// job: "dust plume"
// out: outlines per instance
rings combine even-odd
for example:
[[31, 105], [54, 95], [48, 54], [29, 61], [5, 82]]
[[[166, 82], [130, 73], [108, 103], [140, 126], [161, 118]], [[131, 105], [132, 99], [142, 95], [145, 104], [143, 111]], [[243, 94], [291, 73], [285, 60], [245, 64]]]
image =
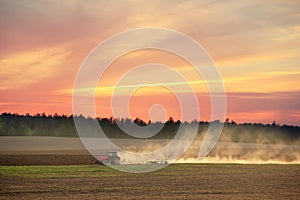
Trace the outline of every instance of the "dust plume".
[[[157, 154], [155, 159], [159, 161], [164, 159], [170, 163], [234, 163], [257, 164], [266, 164], [270, 163], [279, 164], [300, 164], [300, 140], [299, 138], [284, 132], [278, 131], [272, 131], [268, 132], [260, 130], [252, 131], [244, 130], [241, 132], [234, 130], [229, 127], [225, 127], [217, 143], [209, 154], [204, 158], [198, 158], [200, 148], [204, 137], [205, 131], [202, 132], [197, 135], [192, 144], [179, 159], [173, 160], [169, 158], [173, 156], [172, 155], [165, 157]], [[123, 145], [123, 150], [140, 153], [146, 153], [158, 150], [169, 143], [172, 140], [156, 139], [150, 139], [148, 140], [137, 140], [129, 145]], [[127, 163], [138, 163], [145, 162], [142, 156], [138, 157], [128, 157], [122, 162]], [[175, 148], [182, 148], [180, 145]], [[186, 141], [182, 140], [183, 144]], [[126, 142], [123, 144], [130, 144]]]

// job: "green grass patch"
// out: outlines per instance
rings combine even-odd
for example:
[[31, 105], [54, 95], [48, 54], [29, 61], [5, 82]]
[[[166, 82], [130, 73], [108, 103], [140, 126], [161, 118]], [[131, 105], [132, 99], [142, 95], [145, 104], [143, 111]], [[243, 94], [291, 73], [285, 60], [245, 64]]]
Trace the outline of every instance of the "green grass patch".
[[[13, 177], [36, 178], [70, 178], [93, 177], [116, 176], [131, 175], [121, 171], [144, 171], [143, 168], [148, 169], [153, 167], [153, 170], [157, 168], [153, 165], [146, 165], [125, 165], [113, 166], [117, 169], [122, 170], [120, 171], [116, 170], [106, 166], [97, 165], [93, 165], [59, 166], [0, 166], [0, 177]], [[204, 164], [173, 164], [153, 172], [154, 175], [161, 175], [165, 176], [197, 174], [206, 174], [211, 172], [216, 173], [215, 168], [219, 166]], [[139, 173], [135, 174], [131, 174], [132, 175], [139, 175]]]
[[[145, 165], [122, 165], [114, 166], [115, 168], [121, 170], [119, 171], [106, 166], [98, 165], [91, 165], [61, 166], [0, 166], [0, 177], [13, 177], [36, 178], [70, 178], [95, 177], [118, 176], [130, 175], [131, 176], [143, 176], [143, 173], [132, 174], [123, 172], [121, 171], [146, 171], [142, 169], [148, 169], [152, 167], [156, 169], [155, 165]], [[152, 174], [158, 176], [173, 176], [184, 175], [217, 174], [223, 174], [242, 173], [243, 170], [254, 170], [259, 168], [262, 170], [279, 170], [289, 168], [296, 168], [300, 165], [248, 165], [226, 164], [173, 164], [156, 171], [150, 172]]]
[[122, 173], [108, 167], [104, 166], [83, 166], [79, 165], [81, 166], [1, 166], [0, 169], [0, 177], [13, 177], [36, 178], [61, 178], [92, 177], [113, 176], [117, 176], [122, 175]]

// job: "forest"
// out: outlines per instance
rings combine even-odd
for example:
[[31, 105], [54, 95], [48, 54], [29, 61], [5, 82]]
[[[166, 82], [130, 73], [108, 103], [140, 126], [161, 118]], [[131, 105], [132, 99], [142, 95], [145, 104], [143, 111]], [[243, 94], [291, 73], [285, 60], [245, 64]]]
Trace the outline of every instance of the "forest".
[[[46, 115], [45, 113], [32, 115], [28, 114], [24, 115], [7, 113], [2, 113], [0, 116], [0, 136], [44, 136], [67, 137], [78, 137], [74, 122], [74, 118], [89, 122], [96, 120], [98, 122], [106, 136], [110, 138], [132, 138], [119, 128], [118, 124], [121, 124], [130, 126], [133, 124], [140, 126], [145, 126], [150, 125], [164, 127], [151, 139], [171, 139], [176, 135], [179, 125], [184, 125], [187, 129], [191, 126], [198, 125], [198, 135], [200, 136], [207, 130], [209, 125], [211, 122], [198, 121], [186, 122], [176, 121], [171, 117], [165, 122], [145, 122], [141, 119], [137, 118], [133, 120], [129, 119], [99, 118], [94, 119], [81, 116], [65, 115], [60, 115], [56, 114], [52, 115]], [[223, 131], [220, 139], [221, 141], [242, 142], [267, 143], [278, 143], [282, 142], [287, 143], [295, 143], [295, 141], [300, 141], [300, 127], [291, 125], [280, 125], [273, 122], [272, 124], [252, 123], [243, 123], [239, 124], [228, 119], [224, 122], [216, 121], [212, 123], [224, 123]], [[96, 130], [91, 130], [92, 132]]]

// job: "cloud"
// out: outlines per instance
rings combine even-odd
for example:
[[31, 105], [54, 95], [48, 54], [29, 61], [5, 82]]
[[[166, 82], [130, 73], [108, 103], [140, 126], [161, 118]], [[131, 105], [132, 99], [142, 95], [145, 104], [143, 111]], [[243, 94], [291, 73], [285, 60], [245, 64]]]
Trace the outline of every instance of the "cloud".
[[54, 77], [59, 74], [65, 62], [64, 63], [66, 56], [70, 53], [62, 47], [55, 47], [53, 48], [39, 49], [32, 51], [11, 55], [5, 58], [0, 60], [0, 78], [1, 80], [0, 85], [0, 89], [6, 89], [17, 88], [27, 86], [32, 84], [37, 83], [42, 80], [47, 79]]
[[0, 54], [3, 58], [3, 56], [19, 51], [28, 51], [29, 49], [44, 48], [50, 46], [56, 46], [67, 43], [82, 41], [80, 40], [89, 41], [96, 38], [99, 43], [99, 38], [103, 38], [113, 30], [115, 26], [119, 27], [119, 24], [123, 23], [126, 15], [126, 9], [105, 1], [100, 2], [92, 1], [78, 2], [80, 1], [68, 1], [64, 2], [53, 0], [54, 1], [47, 0], [42, 2], [38, 2], [33, 0], [29, 0], [25, 2], [21, 1], [0, 0], [0, 29], [1, 27], [0, 40], [1, 45]]

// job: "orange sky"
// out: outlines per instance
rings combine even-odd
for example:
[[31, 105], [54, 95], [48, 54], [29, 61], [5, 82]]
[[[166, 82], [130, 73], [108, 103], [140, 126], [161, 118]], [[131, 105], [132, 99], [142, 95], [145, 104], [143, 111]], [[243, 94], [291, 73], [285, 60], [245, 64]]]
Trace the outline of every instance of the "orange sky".
[[[177, 30], [193, 38], [205, 48], [220, 71], [227, 94], [227, 117], [238, 122], [284, 123], [300, 125], [300, 26], [299, 16], [300, 4], [296, 1], [252, 1], [248, 2], [226, 1], [101, 1], [32, 1], [0, 0], [0, 112], [27, 113], [72, 114], [72, 91], [77, 72], [84, 59], [93, 48], [110, 36], [129, 29], [147, 27], [159, 27]], [[97, 89], [96, 106], [97, 114], [104, 117], [111, 116], [110, 97], [117, 82], [127, 71], [138, 65], [155, 62], [166, 65], [186, 76], [198, 98], [200, 106], [200, 120], [210, 120], [210, 101], [206, 85], [201, 76], [197, 75], [191, 65], [179, 57], [166, 52], [151, 50], [143, 50], [127, 54], [115, 61], [104, 74]], [[166, 114], [154, 113], [155, 119], [162, 120], [169, 117], [180, 118], [180, 109], [175, 97], [167, 90], [160, 87], [146, 87], [138, 90], [131, 99], [129, 108], [132, 118], [138, 117], [149, 120], [149, 108], [154, 104], [163, 104]], [[135, 81], [144, 76], [165, 76], [163, 71], [144, 70], [130, 79]], [[123, 90], [116, 98], [121, 101], [127, 90]], [[187, 92], [179, 85], [176, 90], [183, 95]]]

